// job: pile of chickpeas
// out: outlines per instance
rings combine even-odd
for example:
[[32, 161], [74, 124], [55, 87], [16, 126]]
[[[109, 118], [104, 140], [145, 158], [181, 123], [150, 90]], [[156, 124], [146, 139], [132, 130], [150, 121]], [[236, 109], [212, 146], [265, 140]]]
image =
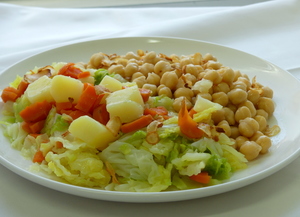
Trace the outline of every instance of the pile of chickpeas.
[[174, 99], [173, 107], [175, 111], [179, 111], [181, 107], [181, 101], [185, 99], [188, 110], [192, 108], [198, 95], [213, 102], [218, 103], [224, 107], [213, 113], [212, 118], [213, 124], [233, 140], [235, 141], [234, 147], [240, 152], [245, 155], [246, 159], [250, 161], [256, 158], [261, 154], [267, 153], [272, 143], [270, 137], [271, 133], [267, 121], [274, 111], [273, 91], [269, 87], [259, 84], [254, 77], [251, 81], [248, 76], [219, 63], [215, 57], [208, 53], [204, 55], [197, 53], [179, 56], [174, 54], [169, 56], [152, 51], [148, 52], [139, 49], [136, 53], [130, 51], [124, 55], [108, 55], [100, 52], [92, 55], [85, 67], [94, 69], [105, 68], [110, 73], [120, 74], [124, 78], [129, 81], [134, 82], [141, 88], [150, 89], [152, 96], [164, 95]]

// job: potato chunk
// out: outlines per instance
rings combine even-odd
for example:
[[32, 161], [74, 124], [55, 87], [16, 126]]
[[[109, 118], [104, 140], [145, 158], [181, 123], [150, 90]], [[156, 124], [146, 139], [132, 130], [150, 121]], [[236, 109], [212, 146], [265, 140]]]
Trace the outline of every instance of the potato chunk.
[[58, 75], [53, 77], [50, 89], [50, 91], [53, 97], [56, 102], [67, 102], [71, 100], [75, 103], [79, 101], [78, 100], [83, 90], [83, 86], [84, 86], [82, 82], [76, 79], [69, 77], [61, 75]]
[[116, 91], [112, 93], [106, 98], [107, 106], [107, 110], [109, 113], [111, 118], [112, 117], [117, 116], [120, 118], [122, 123], [127, 123], [132, 121], [142, 116], [143, 115], [144, 107], [144, 103], [138, 88], [137, 86], [132, 86], [134, 87], [131, 87]]
[[106, 126], [100, 123], [88, 116], [81, 116], [73, 121], [70, 125], [69, 128], [69, 132], [75, 136], [76, 137], [82, 140], [88, 144], [88, 146], [102, 150], [106, 148], [110, 142], [112, 142], [117, 139], [116, 138], [106, 127]]
[[52, 79], [51, 79], [47, 76], [45, 75], [41, 77], [40, 78], [29, 85], [25, 92], [25, 96], [28, 98], [31, 103], [40, 102], [45, 100], [49, 102], [53, 101], [54, 100], [50, 92], [51, 83]]
[[122, 83], [114, 78], [110, 77], [111, 76], [106, 75], [99, 84], [103, 86], [112, 92], [119, 90], [123, 89], [122, 88]]

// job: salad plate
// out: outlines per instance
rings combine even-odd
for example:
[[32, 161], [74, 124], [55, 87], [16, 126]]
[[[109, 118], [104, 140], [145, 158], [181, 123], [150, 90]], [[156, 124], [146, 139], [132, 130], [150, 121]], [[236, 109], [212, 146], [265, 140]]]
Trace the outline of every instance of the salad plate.
[[[202, 54], [210, 53], [216, 57], [219, 62], [235, 70], [239, 70], [243, 73], [247, 74], [250, 78], [255, 77], [258, 82], [271, 88], [274, 92], [274, 100], [276, 107], [274, 114], [269, 123], [271, 126], [275, 124], [279, 125], [281, 129], [280, 133], [272, 138], [272, 146], [267, 154], [262, 155], [258, 158], [248, 163], [248, 168], [235, 172], [230, 179], [216, 185], [195, 189], [158, 192], [125, 192], [109, 191], [93, 188], [89, 188], [72, 185], [60, 181], [56, 178], [44, 173], [33, 172], [28, 168], [32, 165], [32, 161], [26, 159], [21, 156], [20, 151], [12, 149], [9, 142], [1, 132], [0, 137], [0, 163], [15, 173], [31, 181], [52, 189], [74, 195], [101, 200], [124, 202], [141, 202], [145, 203], [154, 202], [167, 202], [194, 199], [219, 194], [243, 187], [256, 182], [276, 172], [286, 166], [299, 156], [300, 152], [300, 131], [297, 129], [300, 122], [300, 101], [296, 99], [300, 94], [300, 82], [288, 72], [265, 60], [247, 53], [238, 50], [212, 43], [201, 41], [177, 38], [153, 37], [128, 37], [126, 38], [118, 38], [102, 39], [71, 44], [49, 50], [30, 57], [23, 60], [0, 73], [0, 90], [2, 90], [12, 82], [17, 75], [21, 75], [37, 66], [42, 67], [50, 64], [54, 62], [88, 62], [91, 55], [98, 52], [110, 54], [125, 54], [130, 51], [135, 52], [140, 49], [146, 51], [152, 51], [169, 55], [173, 54], [180, 55], [187, 55], [199, 52]], [[0, 110], [3, 106], [3, 102], [0, 102]]]

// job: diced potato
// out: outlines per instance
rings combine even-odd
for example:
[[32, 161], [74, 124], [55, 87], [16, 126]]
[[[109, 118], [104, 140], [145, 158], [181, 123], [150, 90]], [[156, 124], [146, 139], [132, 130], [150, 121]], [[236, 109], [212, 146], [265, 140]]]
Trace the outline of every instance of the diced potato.
[[119, 90], [123, 89], [122, 88], [122, 83], [114, 78], [110, 77], [111, 76], [106, 75], [99, 84], [103, 86], [112, 92]]
[[69, 132], [75, 136], [76, 137], [82, 140], [88, 144], [88, 146], [102, 150], [106, 148], [110, 142], [111, 142], [115, 141], [117, 137], [114, 136], [106, 127], [106, 126], [98, 122], [92, 118], [88, 116], [81, 116], [73, 121], [70, 125], [69, 128]]
[[207, 109], [212, 108], [216, 108], [213, 110], [217, 110], [222, 109], [222, 106], [220, 104], [212, 102], [204, 98], [199, 95], [197, 95], [197, 98], [193, 109], [198, 112], [201, 112]]
[[87, 83], [94, 84], [95, 80], [93, 76], [90, 76], [86, 77], [77, 79], [79, 80], [83, 83]]
[[51, 80], [48, 76], [44, 75], [37, 80], [30, 84], [27, 88], [25, 92], [25, 96], [28, 98], [31, 103], [40, 102], [45, 100], [49, 102], [53, 101], [54, 100], [50, 92], [50, 90], [52, 79]]
[[83, 90], [83, 86], [84, 86], [82, 82], [76, 79], [67, 76], [59, 75], [58, 75], [53, 77], [50, 89], [50, 91], [53, 97], [56, 102], [66, 102], [70, 101], [71, 98], [75, 104], [76, 103], [81, 95]]
[[127, 123], [132, 121], [142, 116], [143, 115], [144, 107], [139, 104], [133, 101], [129, 100], [125, 101], [121, 101], [107, 104], [107, 110], [110, 114], [110, 117], [118, 116], [120, 119], [122, 123]]
[[132, 121], [142, 116], [143, 114], [144, 107], [144, 103], [138, 88], [137, 86], [133, 86], [120, 90], [116, 91], [110, 94], [106, 99], [107, 106], [107, 110], [109, 113], [111, 117], [117, 116], [120, 117], [122, 123], [127, 123]]

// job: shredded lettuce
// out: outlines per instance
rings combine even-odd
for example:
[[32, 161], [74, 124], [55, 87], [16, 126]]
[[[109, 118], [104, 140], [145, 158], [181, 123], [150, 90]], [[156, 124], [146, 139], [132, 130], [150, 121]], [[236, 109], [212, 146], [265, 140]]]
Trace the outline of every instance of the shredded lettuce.
[[96, 71], [95, 70], [94, 77], [95, 81], [94, 84], [96, 85], [100, 84], [100, 83], [102, 80], [106, 75], [110, 75], [108, 71], [109, 70], [104, 69], [100, 69]]
[[231, 167], [226, 158], [218, 156], [219, 155], [213, 154], [208, 160], [206, 163], [205, 170], [207, 172], [215, 179], [223, 180], [226, 179], [230, 178], [231, 174]]
[[23, 95], [17, 99], [13, 106], [14, 113], [16, 118], [16, 121], [20, 122], [24, 120], [22, 118], [19, 114], [21, 111], [31, 104], [28, 98], [24, 95]]
[[156, 96], [150, 97], [147, 103], [148, 103], [150, 107], [156, 107], [161, 106], [165, 107], [168, 111], [173, 111], [173, 102], [174, 100], [164, 95], [159, 95], [161, 96]]
[[18, 87], [23, 78], [21, 76], [17, 75], [15, 80], [12, 82], [10, 84], [11, 87], [16, 88]]

